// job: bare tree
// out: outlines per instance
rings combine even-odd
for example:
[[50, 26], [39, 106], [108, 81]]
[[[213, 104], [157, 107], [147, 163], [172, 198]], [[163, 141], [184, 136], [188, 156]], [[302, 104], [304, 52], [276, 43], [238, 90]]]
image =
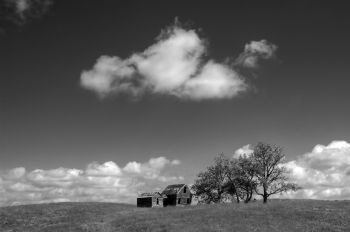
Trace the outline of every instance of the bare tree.
[[251, 157], [254, 165], [255, 175], [257, 181], [257, 185], [255, 189], [256, 193], [257, 194], [263, 197], [263, 202], [266, 203], [269, 196], [280, 193], [285, 192], [289, 190], [296, 190], [299, 188], [296, 184], [288, 182], [287, 173], [286, 168], [281, 165], [283, 163], [285, 155], [283, 153], [282, 148], [276, 145], [272, 145], [260, 142], [255, 146], [254, 151]]

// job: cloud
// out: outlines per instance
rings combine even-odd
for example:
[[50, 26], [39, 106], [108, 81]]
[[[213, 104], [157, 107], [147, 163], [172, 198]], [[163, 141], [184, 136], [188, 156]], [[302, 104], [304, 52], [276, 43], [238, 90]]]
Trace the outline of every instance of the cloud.
[[96, 162], [94, 162], [88, 165], [86, 170], [86, 174], [90, 176], [120, 176], [122, 173], [122, 171], [117, 164], [112, 161], [110, 161], [102, 164], [100, 164]]
[[22, 24], [31, 19], [40, 17], [48, 11], [53, 2], [53, 0], [3, 0], [5, 1], [6, 13], [7, 19], [8, 19], [18, 24]]
[[166, 177], [160, 177], [160, 171], [164, 169], [166, 166], [179, 165], [181, 161], [177, 160], [173, 160], [171, 161], [163, 157], [159, 157], [157, 158], [152, 158], [146, 163], [141, 164], [136, 162], [131, 162], [126, 165], [123, 169], [126, 173], [131, 174], [138, 174], [142, 173], [143, 177], [146, 179], [157, 179], [162, 181]]
[[20, 204], [38, 203], [68, 201], [107, 201], [114, 202], [135, 203], [136, 197], [140, 192], [149, 191], [160, 190], [170, 183], [182, 182], [184, 177], [178, 176], [171, 176], [166, 174], [165, 170], [181, 163], [177, 160], [169, 160], [163, 156], [156, 158], [151, 158], [148, 162], [142, 163], [134, 161], [128, 163], [122, 168], [112, 161], [106, 162], [101, 164], [96, 162], [87, 165], [84, 170], [78, 169], [65, 168], [61, 167], [56, 169], [44, 170], [38, 169], [28, 172], [22, 167], [0, 172], [0, 206]]
[[238, 158], [243, 155], [245, 155], [250, 156], [253, 152], [253, 150], [250, 144], [248, 144], [236, 150], [233, 155], [233, 158]]
[[275, 53], [278, 47], [274, 44], [271, 43], [266, 40], [263, 40], [259, 41], [252, 41], [248, 44], [245, 45], [244, 52], [237, 58], [236, 63], [237, 64], [242, 66], [246, 68], [255, 68], [259, 67], [259, 61], [263, 60], [267, 60], [271, 59], [275, 57]]
[[[135, 53], [125, 59], [115, 56], [101, 56], [91, 70], [86, 70], [82, 72], [80, 79], [81, 86], [89, 90], [96, 92], [102, 98], [111, 95], [125, 94], [137, 97], [147, 93], [169, 95], [183, 99], [198, 100], [232, 98], [247, 90], [248, 87], [242, 75], [235, 70], [235, 65], [224, 62], [218, 62], [213, 59], [207, 57], [207, 42], [199, 36], [195, 30], [187, 30], [176, 24], [162, 31], [156, 39], [155, 43], [144, 50], [143, 52]], [[244, 53], [259, 58], [268, 59], [273, 56], [277, 46], [263, 40], [259, 42], [252, 41], [245, 49]], [[265, 47], [271, 48], [271, 51]]]
[[350, 199], [350, 143], [343, 141], [334, 141], [327, 145], [316, 145], [312, 151], [301, 156], [296, 160], [290, 161], [284, 165], [290, 170], [290, 176], [291, 180], [299, 184], [303, 189], [296, 192], [288, 193], [282, 197], [299, 198], [324, 199], [332, 200], [339, 199]]
[[[350, 200], [350, 143], [343, 141], [334, 141], [327, 145], [323, 145], [319, 144], [314, 147], [311, 152], [299, 156], [296, 160], [292, 160], [281, 165], [287, 168], [290, 181], [298, 184], [302, 189], [295, 192], [288, 192], [281, 195], [274, 195], [273, 198], [293, 198], [310, 199], [333, 200], [340, 200], [345, 199]], [[252, 145], [248, 144], [234, 151], [233, 158], [237, 158], [244, 154], [249, 155], [253, 153]]]

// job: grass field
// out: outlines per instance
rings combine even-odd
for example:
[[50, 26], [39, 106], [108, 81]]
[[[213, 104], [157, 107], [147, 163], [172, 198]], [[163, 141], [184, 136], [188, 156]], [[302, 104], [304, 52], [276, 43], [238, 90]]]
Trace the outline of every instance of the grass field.
[[272, 200], [265, 205], [258, 201], [247, 204], [232, 204], [204, 205], [181, 207], [153, 208], [137, 208], [131, 205], [108, 203], [62, 203], [6, 207], [0, 208], [0, 232], [16, 231], [20, 232], [29, 231], [109, 231], [223, 231], [322, 231], [350, 231], [350, 201], [324, 201], [302, 200]]

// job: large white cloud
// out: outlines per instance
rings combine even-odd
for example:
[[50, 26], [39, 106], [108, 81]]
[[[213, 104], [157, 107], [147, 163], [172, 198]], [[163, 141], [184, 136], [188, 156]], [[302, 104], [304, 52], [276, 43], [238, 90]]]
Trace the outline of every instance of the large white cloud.
[[[207, 49], [207, 44], [204, 39], [200, 38], [195, 30], [188, 30], [184, 29], [177, 24], [161, 32], [155, 43], [142, 52], [133, 54], [124, 60], [117, 56], [101, 56], [91, 70], [87, 70], [82, 72], [80, 80], [83, 87], [97, 93], [101, 98], [113, 94], [126, 94], [134, 96], [139, 96], [145, 93], [173, 95], [179, 98], [195, 100], [210, 99], [232, 98], [247, 89], [247, 85], [244, 80], [244, 77], [237, 72], [234, 67], [236, 65], [243, 65], [247, 62], [237, 62], [233, 65], [226, 62], [217, 62], [212, 59], [206, 59]], [[267, 59], [271, 58], [278, 47], [262, 39], [262, 41], [252, 41], [245, 49], [244, 53], [255, 57], [256, 61], [260, 58]], [[248, 59], [247, 55], [244, 59]]]
[[[311, 152], [298, 156], [298, 158], [282, 164], [287, 168], [289, 180], [303, 188], [295, 192], [288, 192], [281, 195], [274, 195], [275, 198], [293, 198], [316, 199], [328, 200], [345, 199], [350, 200], [350, 143], [343, 141], [333, 141], [327, 145], [315, 145]], [[249, 155], [253, 152], [252, 146], [248, 144], [236, 150], [232, 158], [238, 158], [239, 156], [244, 154]]]
[[180, 164], [180, 160], [169, 160], [163, 156], [156, 158], [151, 158], [148, 162], [140, 163], [135, 161], [127, 163], [123, 168], [119, 167], [115, 162], [111, 161], [100, 164], [96, 162], [91, 163], [83, 170], [78, 169], [62, 168], [47, 170], [38, 169], [28, 172], [22, 167], [0, 172], [0, 206], [19, 204], [70, 201], [107, 201], [133, 203], [136, 201], [136, 197], [140, 192], [160, 190], [170, 183], [182, 182], [184, 177], [178, 176], [170, 176], [166, 174], [165, 169]]
[[288, 193], [286, 197], [299, 198], [326, 199], [350, 199], [350, 143], [343, 141], [334, 141], [327, 145], [316, 145], [312, 151], [301, 156], [296, 160], [286, 163], [286, 167], [290, 170], [290, 175], [291, 179], [300, 185], [303, 189], [293, 193]]

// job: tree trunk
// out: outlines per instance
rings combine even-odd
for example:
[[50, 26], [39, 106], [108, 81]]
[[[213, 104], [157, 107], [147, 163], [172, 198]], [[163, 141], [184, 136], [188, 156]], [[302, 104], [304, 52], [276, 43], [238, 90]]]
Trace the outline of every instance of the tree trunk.
[[217, 189], [218, 193], [218, 203], [221, 203], [222, 195], [222, 191], [221, 187], [218, 187], [218, 191]]
[[233, 199], [236, 198], [236, 202], [239, 203], [240, 203], [240, 201], [238, 195], [234, 193], [231, 194], [232, 199], [232, 203], [233, 203]]
[[265, 182], [263, 185], [263, 203], [267, 203], [268, 194], [267, 191], [267, 186]]
[[246, 194], [245, 203], [248, 203], [249, 201], [249, 192], [247, 190]]
[[251, 188], [250, 191], [248, 201], [250, 201], [252, 197], [253, 191]]
[[267, 203], [267, 196], [264, 195], [263, 198], [263, 203]]
[[263, 203], [267, 203], [267, 201], [268, 195], [266, 190], [264, 187], [263, 199]]

